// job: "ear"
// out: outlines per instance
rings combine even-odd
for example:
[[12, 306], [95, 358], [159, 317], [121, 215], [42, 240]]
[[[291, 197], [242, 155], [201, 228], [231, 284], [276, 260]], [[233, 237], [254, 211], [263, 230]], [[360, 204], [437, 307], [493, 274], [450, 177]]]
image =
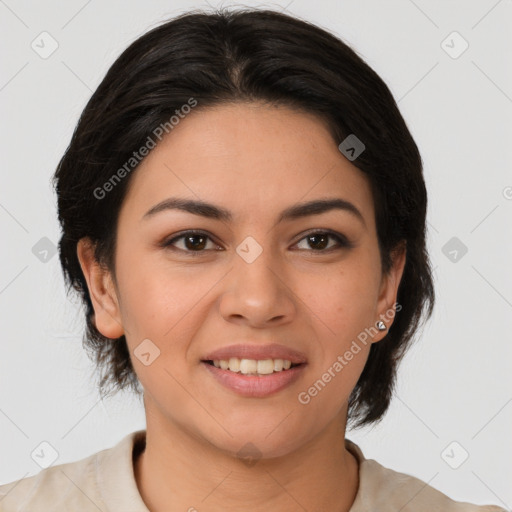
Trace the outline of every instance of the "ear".
[[118, 338], [124, 334], [124, 330], [121, 321], [119, 302], [111, 274], [108, 270], [101, 266], [97, 261], [94, 255], [94, 245], [88, 237], [79, 240], [77, 247], [77, 254], [88, 288], [95, 314], [94, 321], [97, 329], [106, 337], [113, 339]]
[[387, 330], [379, 331], [372, 339], [372, 343], [379, 341], [386, 336], [393, 321], [396, 310], [395, 305], [399, 286], [404, 270], [406, 259], [406, 241], [402, 241], [392, 252], [392, 258], [393, 262], [391, 268], [387, 274], [383, 274], [381, 282], [377, 307], [378, 313], [378, 318], [383, 321], [386, 326]]

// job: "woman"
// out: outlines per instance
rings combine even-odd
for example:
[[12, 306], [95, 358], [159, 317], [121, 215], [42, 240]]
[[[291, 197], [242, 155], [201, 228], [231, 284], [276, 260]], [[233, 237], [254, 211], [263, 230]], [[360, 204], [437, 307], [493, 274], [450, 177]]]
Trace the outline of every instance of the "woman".
[[49, 467], [39, 474], [0, 487], [3, 510], [129, 510], [134, 512], [247, 510], [370, 511], [499, 511], [498, 506], [479, 506], [454, 501], [421, 480], [394, 471], [365, 458], [359, 446], [344, 437], [347, 426], [359, 427], [379, 422], [389, 407], [398, 365], [422, 320], [433, 313], [434, 288], [425, 240], [426, 193], [420, 154], [387, 86], [353, 50], [332, 35], [308, 23], [273, 11], [243, 11], [186, 14], [154, 29], [135, 41], [114, 63], [86, 107], [54, 177], [61, 225], [60, 258], [68, 284], [80, 293], [86, 308], [86, 342], [101, 371], [101, 393], [130, 387], [143, 395], [148, 428], [126, 435], [116, 446], [76, 462]]

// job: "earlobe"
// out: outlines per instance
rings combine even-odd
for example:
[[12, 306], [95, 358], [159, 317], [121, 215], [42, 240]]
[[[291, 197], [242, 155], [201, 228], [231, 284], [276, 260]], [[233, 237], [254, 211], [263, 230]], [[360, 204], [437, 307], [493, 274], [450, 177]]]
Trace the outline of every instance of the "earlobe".
[[88, 287], [89, 293], [94, 309], [94, 320], [96, 327], [100, 333], [109, 338], [114, 339], [118, 338], [124, 334], [124, 330], [122, 324], [118, 299], [111, 274], [108, 270], [99, 264], [94, 255], [94, 245], [88, 237], [79, 240], [77, 247], [77, 255]]
[[373, 341], [376, 342], [385, 337], [394, 320], [396, 312], [395, 306], [397, 299], [398, 290], [404, 271], [406, 260], [406, 241], [403, 241], [393, 252], [392, 256], [393, 260], [393, 264], [388, 273], [382, 276], [381, 286], [379, 294], [378, 305], [378, 319], [384, 322], [386, 329], [379, 333]]

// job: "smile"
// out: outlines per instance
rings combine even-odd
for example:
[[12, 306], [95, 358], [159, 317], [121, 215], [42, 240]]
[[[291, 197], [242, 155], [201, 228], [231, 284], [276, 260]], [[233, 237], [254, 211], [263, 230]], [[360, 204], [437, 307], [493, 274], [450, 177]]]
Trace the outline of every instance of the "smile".
[[292, 364], [291, 360], [281, 359], [265, 359], [261, 360], [251, 359], [240, 359], [236, 357], [232, 357], [228, 359], [224, 359], [208, 361], [207, 362], [214, 365], [215, 367], [246, 375], [268, 375], [274, 373], [288, 370], [292, 367], [297, 366], [297, 364]]
[[227, 360], [213, 360], [201, 361], [202, 365], [216, 381], [224, 387], [237, 394], [245, 397], [262, 398], [276, 393], [288, 387], [300, 377], [307, 365], [306, 363], [292, 363], [288, 360], [276, 359], [270, 359], [260, 360], [231, 358]]

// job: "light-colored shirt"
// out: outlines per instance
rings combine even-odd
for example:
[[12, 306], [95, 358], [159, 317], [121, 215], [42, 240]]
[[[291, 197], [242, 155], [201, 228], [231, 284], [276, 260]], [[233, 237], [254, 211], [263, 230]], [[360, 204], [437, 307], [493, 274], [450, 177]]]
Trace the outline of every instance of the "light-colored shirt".
[[[0, 512], [149, 512], [139, 492], [134, 474], [134, 460], [145, 447], [146, 430], [138, 430], [127, 435], [114, 446], [77, 461], [51, 466], [42, 470], [37, 474], [8, 483], [0, 486]], [[365, 458], [359, 446], [345, 438], [346, 447], [357, 458], [359, 465], [359, 488], [350, 512], [508, 512], [503, 508], [493, 505], [477, 505], [455, 501], [419, 479], [384, 467], [374, 460]]]

